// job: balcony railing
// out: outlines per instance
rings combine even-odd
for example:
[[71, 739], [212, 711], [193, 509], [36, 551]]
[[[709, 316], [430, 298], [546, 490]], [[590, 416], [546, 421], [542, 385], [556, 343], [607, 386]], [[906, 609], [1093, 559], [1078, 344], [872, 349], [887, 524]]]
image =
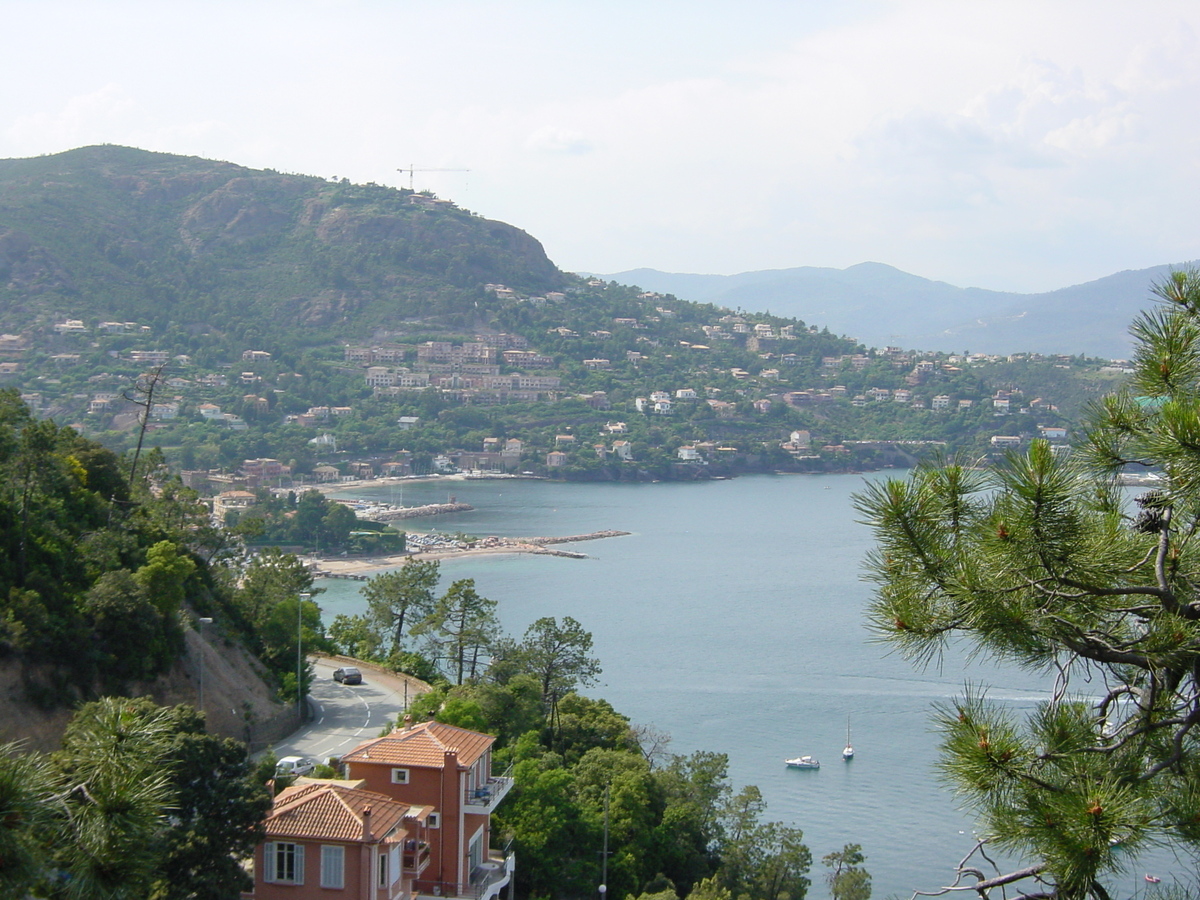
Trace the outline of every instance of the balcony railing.
[[413, 896], [420, 898], [443, 898], [447, 900], [495, 900], [503, 888], [511, 882], [515, 868], [515, 855], [511, 852], [512, 843], [511, 839], [503, 850], [489, 849], [487, 858], [470, 872], [468, 883], [462, 883], [416, 880], [413, 884]]
[[510, 883], [515, 866], [515, 857], [507, 848], [503, 851], [490, 850], [488, 858], [471, 873], [471, 884], [474, 900], [490, 900], [498, 895], [502, 888]]
[[491, 812], [507, 794], [511, 789], [513, 782], [511, 765], [504, 775], [489, 777], [486, 783], [464, 790], [464, 805], [470, 812]]
[[430, 860], [430, 849], [428, 844], [424, 842], [408, 841], [405, 846], [402, 865], [405, 874], [418, 875], [426, 869]]

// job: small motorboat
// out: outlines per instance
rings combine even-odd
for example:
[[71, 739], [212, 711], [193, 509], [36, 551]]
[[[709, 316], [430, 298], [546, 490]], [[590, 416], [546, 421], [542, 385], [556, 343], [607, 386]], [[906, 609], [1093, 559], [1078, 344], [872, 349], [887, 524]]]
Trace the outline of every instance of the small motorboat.
[[1144, 874], [1144, 880], [1149, 883], [1153, 884], [1157, 884], [1161, 882], [1161, 878], [1150, 874]]
[[815, 758], [807, 755], [785, 760], [787, 767], [801, 769], [820, 769], [820, 762]]

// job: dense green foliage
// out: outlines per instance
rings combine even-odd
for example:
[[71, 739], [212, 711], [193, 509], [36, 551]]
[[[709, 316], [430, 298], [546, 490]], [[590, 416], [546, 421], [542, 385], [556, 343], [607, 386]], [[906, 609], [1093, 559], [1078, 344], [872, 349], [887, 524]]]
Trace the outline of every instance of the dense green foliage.
[[[983, 818], [985, 839], [1026, 859], [1027, 869], [984, 876], [977, 867], [961, 871], [962, 880], [1005, 878], [1037, 896], [1107, 900], [1113, 874], [1133, 867], [1142, 848], [1162, 843], [1194, 856], [1200, 848], [1200, 603], [1197, 540], [1200, 523], [1200, 272], [1178, 272], [1155, 290], [1162, 302], [1133, 325], [1138, 342], [1134, 388], [1105, 398], [1092, 411], [1086, 443], [1070, 458], [1054, 454], [1043, 441], [988, 474], [951, 463], [919, 469], [909, 481], [875, 482], [859, 498], [859, 507], [877, 531], [878, 547], [870, 559], [870, 575], [880, 586], [869, 619], [881, 637], [918, 662], [933, 659], [953, 634], [966, 636], [979, 650], [1056, 676], [1053, 697], [1023, 720], [977, 691], [939, 711], [943, 773]], [[1161, 472], [1161, 485], [1130, 504], [1116, 479], [1128, 467]]]
[[159, 453], [147, 454], [131, 486], [123, 460], [72, 430], [34, 419], [13, 393], [0, 391], [0, 655], [18, 660], [26, 698], [45, 707], [62, 706], [108, 693], [120, 693], [165, 673], [184, 652], [184, 631], [193, 626], [195, 616], [215, 616], [224, 635], [237, 638], [261, 659], [277, 679], [283, 696], [294, 696], [297, 618], [302, 618], [304, 645], [314, 650], [326, 646], [318, 605], [307, 599], [298, 614], [299, 594], [314, 594], [311, 574], [292, 556], [270, 549], [249, 559], [237, 552], [237, 538], [211, 526], [208, 509], [164, 470]]
[[35, 420], [12, 392], [0, 392], [0, 652], [28, 663], [24, 671], [29, 695], [40, 702], [59, 703], [88, 694], [94, 684], [117, 690], [127, 682], [155, 677], [181, 653], [183, 635], [180, 617], [186, 603], [202, 609], [211, 605], [213, 584], [194, 555], [209, 537], [204, 509], [171, 492], [154, 492], [148, 479], [137, 480], [130, 490], [118, 457], [70, 429]]
[[346, 505], [332, 501], [314, 489], [297, 494], [293, 491], [280, 495], [260, 487], [255, 504], [242, 511], [231, 511], [224, 522], [251, 546], [286, 546], [303, 547], [318, 553], [332, 553], [344, 551], [356, 554], [377, 554], [400, 553], [405, 549], [404, 535], [380, 523], [360, 521]]
[[81, 707], [67, 729], [61, 750], [49, 756], [22, 753], [12, 745], [0, 751], [0, 888], [5, 897], [39, 896], [57, 900], [226, 900], [251, 886], [241, 865], [261, 838], [263, 818], [270, 805], [264, 774], [252, 768], [243, 745], [206, 735], [202, 717], [189, 707], [159, 708], [148, 700], [107, 699]]

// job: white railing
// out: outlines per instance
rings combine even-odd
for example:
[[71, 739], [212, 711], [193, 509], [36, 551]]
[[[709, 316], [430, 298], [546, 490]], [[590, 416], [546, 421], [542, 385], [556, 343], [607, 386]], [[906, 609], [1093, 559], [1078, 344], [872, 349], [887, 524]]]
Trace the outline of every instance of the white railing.
[[464, 789], [464, 805], [477, 812], [492, 811], [511, 789], [513, 784], [513, 780], [511, 776], [512, 766], [502, 776], [490, 776], [485, 783], [472, 788]]

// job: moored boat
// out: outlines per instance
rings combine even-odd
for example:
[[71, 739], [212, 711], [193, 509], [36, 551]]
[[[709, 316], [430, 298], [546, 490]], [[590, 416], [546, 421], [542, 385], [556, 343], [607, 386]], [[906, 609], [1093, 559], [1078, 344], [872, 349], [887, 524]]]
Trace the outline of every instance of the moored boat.
[[788, 768], [808, 769], [820, 769], [820, 762], [814, 757], [808, 755], [784, 760]]

